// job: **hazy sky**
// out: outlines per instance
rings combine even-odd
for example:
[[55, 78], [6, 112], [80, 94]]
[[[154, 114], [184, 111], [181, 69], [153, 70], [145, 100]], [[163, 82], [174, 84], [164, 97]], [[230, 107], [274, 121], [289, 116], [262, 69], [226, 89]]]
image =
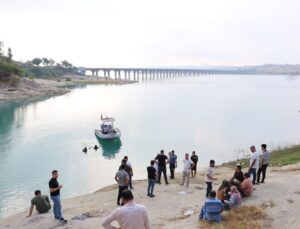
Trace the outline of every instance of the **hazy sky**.
[[155, 66], [199, 66], [204, 64], [215, 65], [246, 65], [270, 63], [300, 63], [300, 0], [166, 0], [47, 0], [0, 0], [0, 40], [4, 42], [6, 47], [12, 48], [15, 59], [24, 61], [36, 57], [51, 57], [56, 60], [66, 59], [78, 66], [95, 67], [108, 66], [138, 67]]

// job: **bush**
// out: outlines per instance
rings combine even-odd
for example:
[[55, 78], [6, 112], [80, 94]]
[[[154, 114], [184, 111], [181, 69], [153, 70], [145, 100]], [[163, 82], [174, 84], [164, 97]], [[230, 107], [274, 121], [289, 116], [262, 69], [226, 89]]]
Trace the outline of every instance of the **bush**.
[[21, 67], [15, 63], [13, 62], [9, 62], [4, 59], [5, 58], [0, 58], [0, 78], [6, 78], [12, 75], [21, 75], [23, 72]]

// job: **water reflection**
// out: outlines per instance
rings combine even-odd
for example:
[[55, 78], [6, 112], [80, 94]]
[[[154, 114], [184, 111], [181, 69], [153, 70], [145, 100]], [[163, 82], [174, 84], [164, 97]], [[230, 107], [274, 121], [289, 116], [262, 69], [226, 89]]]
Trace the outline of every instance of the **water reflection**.
[[120, 139], [116, 139], [112, 140], [102, 139], [98, 137], [95, 135], [99, 143], [102, 150], [103, 157], [108, 158], [106, 159], [111, 159], [115, 158], [115, 155], [120, 152], [120, 151], [122, 144], [121, 140]]

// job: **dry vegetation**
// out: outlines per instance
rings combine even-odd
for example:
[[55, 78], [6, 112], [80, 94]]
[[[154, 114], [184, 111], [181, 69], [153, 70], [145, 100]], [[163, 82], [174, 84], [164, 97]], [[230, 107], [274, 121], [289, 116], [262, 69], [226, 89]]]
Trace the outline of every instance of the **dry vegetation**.
[[222, 214], [223, 218], [222, 222], [220, 223], [212, 223], [204, 221], [200, 221], [200, 228], [209, 229], [259, 229], [264, 228], [268, 220], [267, 214], [264, 211], [261, 207], [253, 206], [243, 206], [241, 207]]

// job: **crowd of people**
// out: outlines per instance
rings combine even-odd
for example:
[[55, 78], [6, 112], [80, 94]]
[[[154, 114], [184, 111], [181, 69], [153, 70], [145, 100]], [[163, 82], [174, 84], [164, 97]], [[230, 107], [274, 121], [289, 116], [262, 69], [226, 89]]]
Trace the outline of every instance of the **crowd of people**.
[[[223, 210], [228, 210], [239, 207], [244, 197], [249, 197], [253, 191], [253, 185], [264, 184], [266, 177], [266, 173], [269, 162], [269, 158], [270, 154], [266, 144], [261, 144], [261, 153], [256, 150], [255, 146], [251, 146], [250, 164], [245, 173], [243, 173], [241, 164], [237, 164], [233, 176], [227, 180], [223, 180], [216, 192], [213, 188], [213, 181], [218, 180], [215, 176], [215, 161], [211, 159], [205, 173], [206, 193], [206, 199], [200, 212], [199, 220], [205, 220], [219, 222], [222, 220], [221, 214]], [[115, 176], [115, 180], [118, 184], [117, 205], [122, 205], [103, 220], [102, 226], [107, 229], [117, 228], [110, 224], [116, 220], [119, 224], [121, 228], [130, 228], [135, 229], [150, 228], [149, 219], [146, 208], [142, 205], [137, 204], [133, 201], [134, 197], [132, 191], [134, 189], [132, 180], [133, 174], [132, 164], [128, 161], [128, 156], [125, 156], [122, 160], [118, 170]], [[169, 179], [174, 179], [177, 166], [177, 156], [174, 151], [169, 152], [168, 156], [165, 155], [164, 150], [161, 150], [159, 154], [152, 160], [147, 168], [148, 180], [146, 195], [151, 198], [155, 197], [154, 190], [156, 184], [161, 184], [161, 175], [163, 174], [166, 186], [169, 184], [167, 174], [167, 165], [169, 165], [170, 175]], [[54, 218], [64, 223], [68, 222], [62, 217], [61, 209], [60, 192], [63, 186], [58, 181], [58, 170], [52, 170], [52, 177], [49, 182], [50, 197], [53, 203], [53, 208]], [[181, 181], [179, 185], [189, 186], [190, 179], [196, 177], [197, 171], [198, 157], [193, 150], [191, 157], [188, 153], [184, 154], [182, 177]], [[39, 213], [46, 213], [52, 208], [48, 196], [42, 195], [40, 191], [36, 189], [35, 196], [31, 201], [31, 205], [28, 217], [32, 215], [34, 205]]]

